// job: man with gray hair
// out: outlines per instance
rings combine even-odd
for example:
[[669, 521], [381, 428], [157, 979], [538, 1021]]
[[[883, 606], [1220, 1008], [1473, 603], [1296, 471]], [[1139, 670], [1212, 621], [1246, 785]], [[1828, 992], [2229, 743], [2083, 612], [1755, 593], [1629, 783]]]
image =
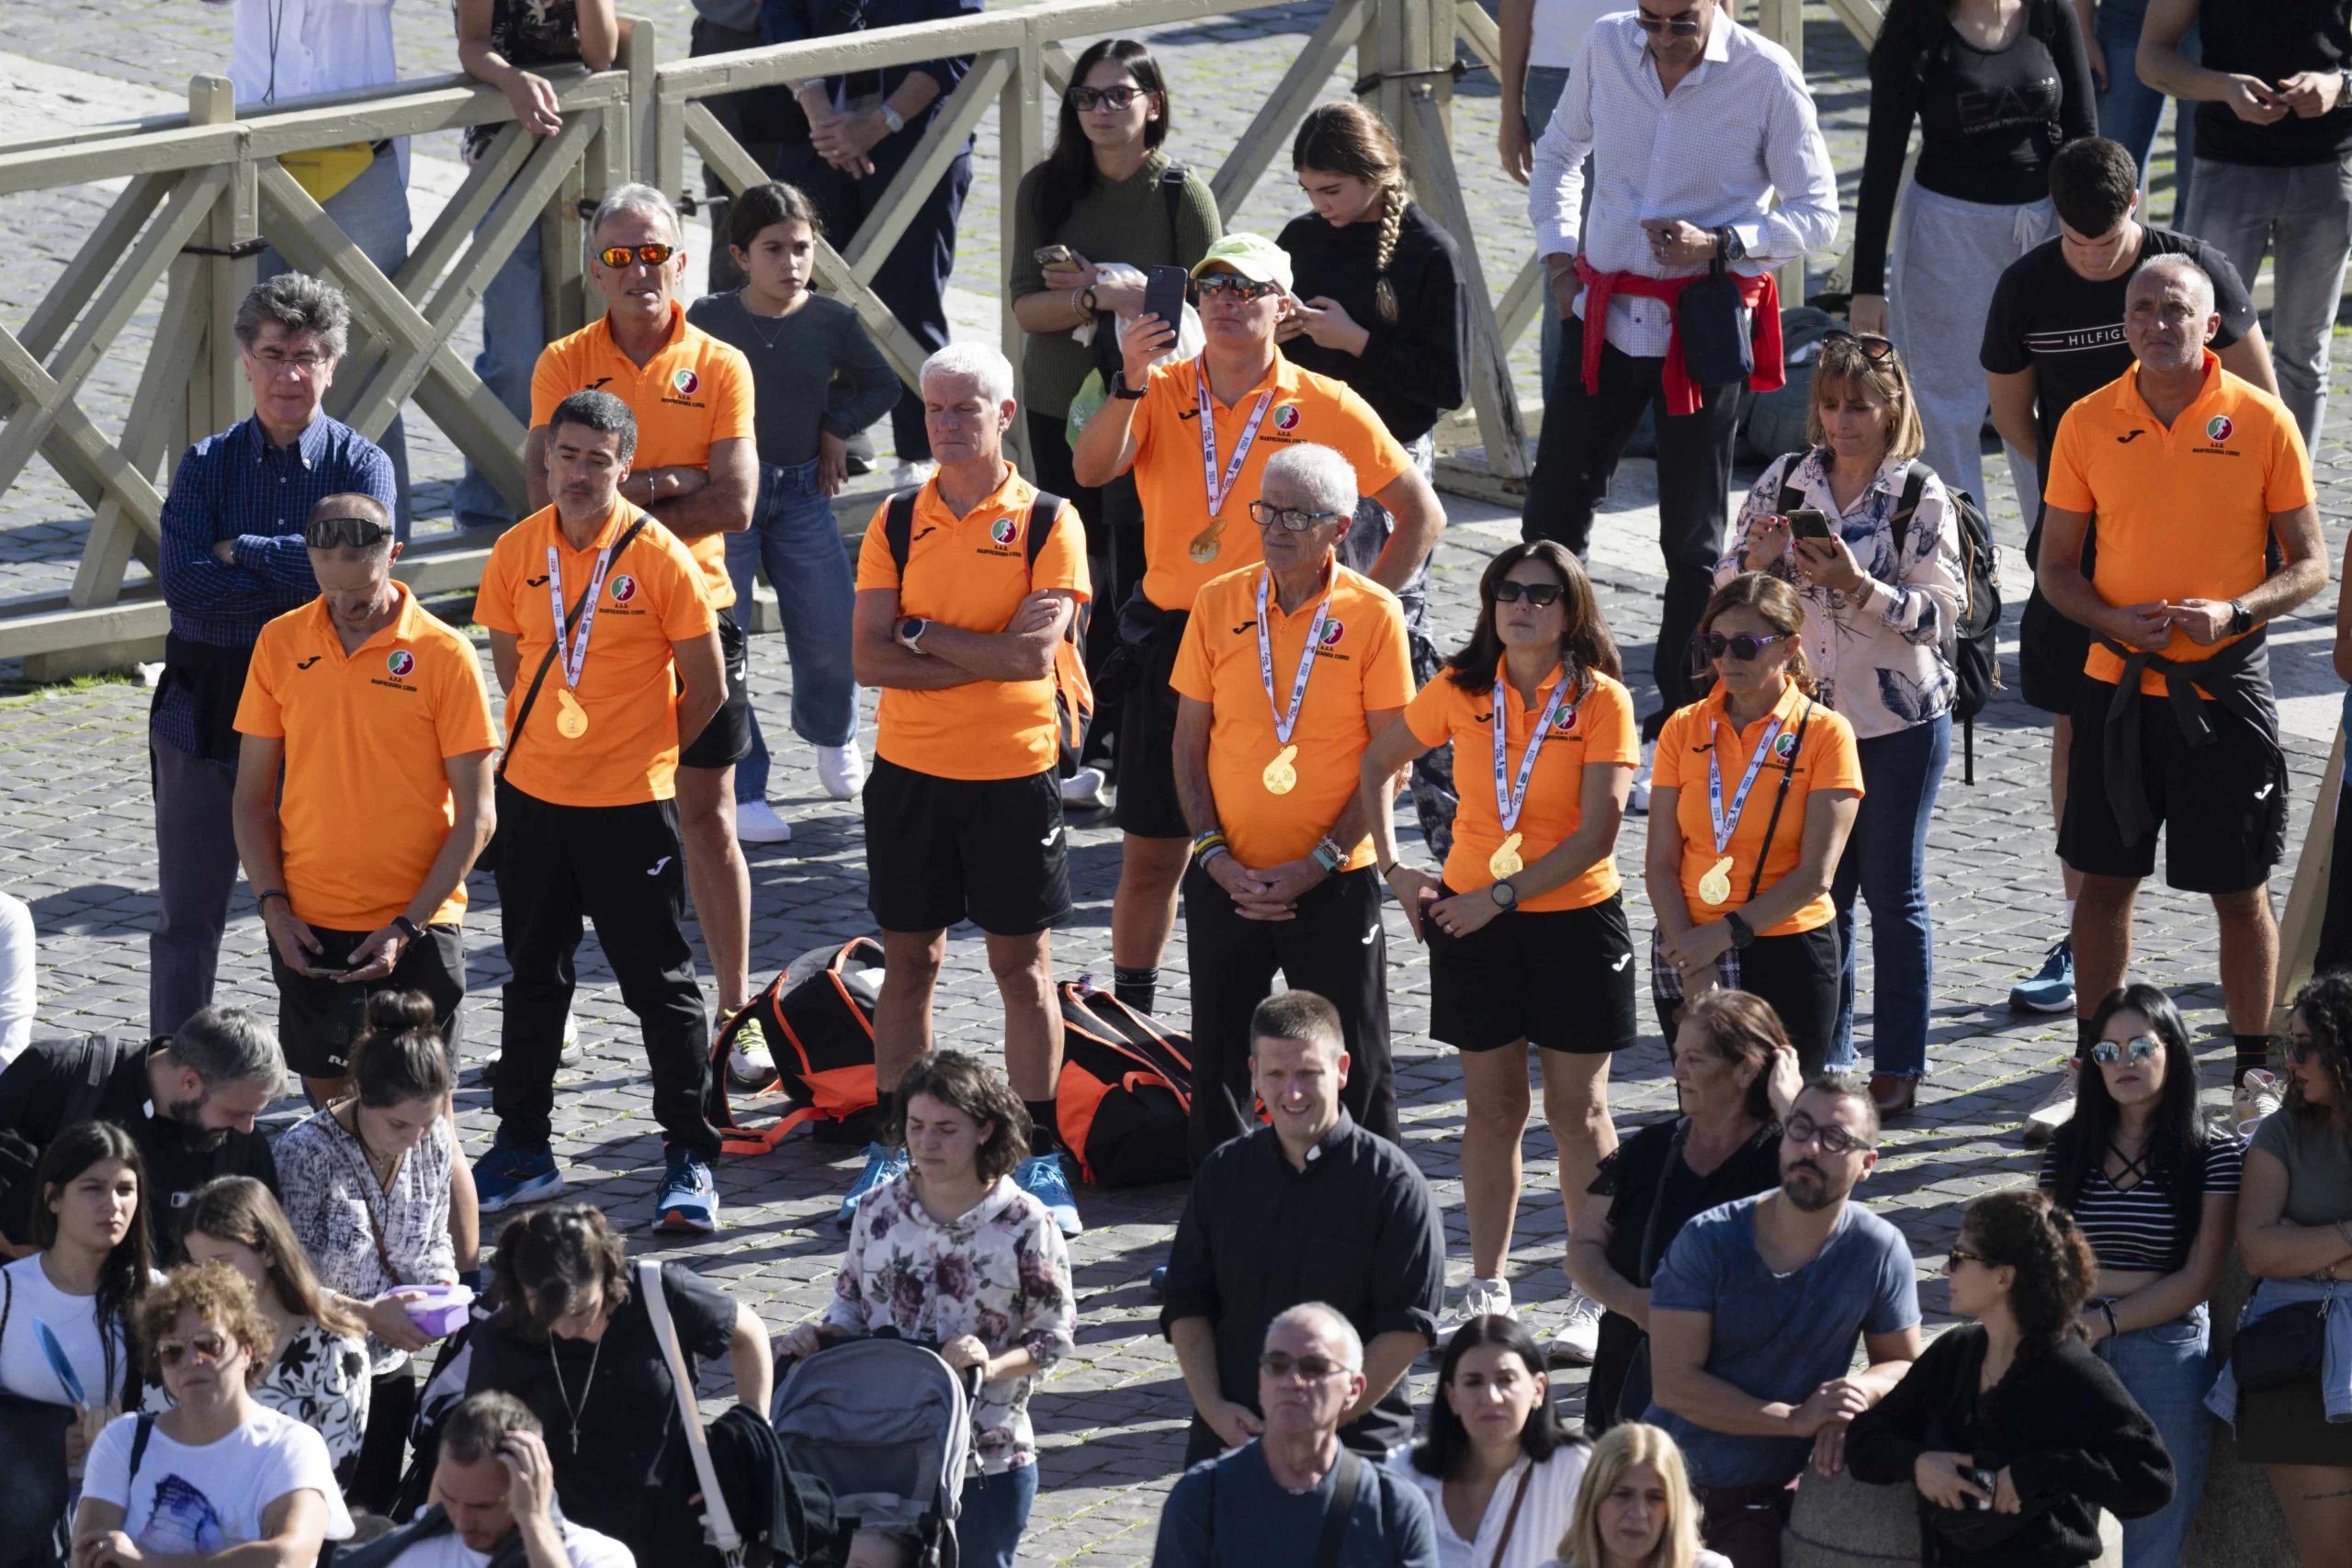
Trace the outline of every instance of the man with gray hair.
[[159, 916], [150, 938], [150, 1033], [167, 1034], [212, 999], [219, 952], [238, 864], [232, 823], [232, 796], [241, 746], [233, 723], [254, 644], [266, 623], [312, 600], [319, 591], [302, 534], [315, 504], [330, 494], [359, 492], [389, 511], [397, 502], [392, 467], [381, 449], [322, 412], [322, 400], [348, 341], [349, 315], [343, 294], [332, 284], [289, 272], [255, 286], [237, 310], [233, 326], [255, 412], [223, 433], [197, 441], [176, 465], [161, 515], [159, 581], [170, 615], [164, 671], [151, 712], [149, 746], [155, 807]]
[[[859, 555], [852, 650], [859, 683], [880, 689], [875, 765], [863, 793], [870, 906], [888, 955], [874, 1021], [876, 1082], [886, 1124], [899, 1078], [931, 1048], [933, 992], [946, 953], [945, 929], [967, 919], [980, 929], [1003, 1004], [1006, 1071], [1034, 1122], [1033, 1155], [1014, 1175], [1071, 1235], [1081, 1224], [1058, 1157], [1054, 1101], [1064, 1036], [1050, 966], [1050, 930], [1071, 911], [1057, 763], [1064, 702], [1075, 695], [1073, 616], [1091, 591], [1081, 522], [1069, 501], [1038, 491], [1003, 458], [1001, 441], [1016, 413], [1011, 364], [991, 345], [959, 343], [934, 353], [920, 374], [928, 438], [940, 468], [917, 490], [892, 496], [869, 523]], [[863, 1196], [906, 1169], [905, 1151], [876, 1144], [836, 1219], [847, 1230]]]
[[196, 1188], [220, 1176], [251, 1176], [277, 1193], [277, 1173], [267, 1139], [254, 1123], [283, 1087], [285, 1066], [275, 1037], [255, 1014], [243, 1008], [208, 1006], [194, 1013], [168, 1038], [141, 1041], [109, 1034], [37, 1036], [0, 1076], [0, 1254], [17, 1258], [32, 1252], [33, 1174], [43, 1150], [66, 1128], [84, 1121], [103, 1120], [124, 1129], [139, 1146], [147, 1176], [140, 1204], [159, 1266], [183, 1259], [176, 1213]]
[[1259, 495], [1247, 508], [1263, 559], [1202, 586], [1177, 654], [1170, 684], [1179, 698], [1172, 754], [1178, 796], [1193, 840], [1183, 885], [1195, 1053], [1190, 1151], [1195, 1168], [1215, 1146], [1251, 1125], [1248, 1020], [1280, 972], [1290, 987], [1321, 993], [1338, 1008], [1351, 1066], [1344, 1100], [1357, 1122], [1393, 1141], [1399, 1130], [1390, 1060], [1382, 890], [1358, 789], [1360, 761], [1373, 736], [1397, 718], [1414, 692], [1406, 627], [1396, 596], [1338, 562], [1337, 547], [1353, 524], [1358, 488], [1352, 466], [1333, 448], [1303, 442], [1282, 449], [1265, 464]]

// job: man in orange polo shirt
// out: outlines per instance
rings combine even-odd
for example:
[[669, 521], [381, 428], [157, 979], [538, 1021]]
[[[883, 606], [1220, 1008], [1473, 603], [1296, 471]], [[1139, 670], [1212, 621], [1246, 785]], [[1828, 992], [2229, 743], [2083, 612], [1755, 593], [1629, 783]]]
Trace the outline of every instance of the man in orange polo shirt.
[[726, 689], [716, 621], [698, 564], [684, 544], [617, 493], [629, 473], [637, 429], [629, 409], [611, 393], [586, 390], [555, 406], [542, 446], [553, 502], [499, 537], [477, 595], [475, 617], [489, 632], [496, 674], [508, 697], [506, 750], [497, 782], [497, 872], [503, 943], [512, 976], [504, 989], [502, 1062], [492, 1095], [499, 1133], [474, 1169], [484, 1212], [551, 1195], [563, 1185], [549, 1147], [553, 1089], [583, 917], [594, 922], [605, 956], [642, 1030], [667, 1164], [655, 1208], [662, 1229], [712, 1231], [718, 1218], [710, 1165], [720, 1141], [704, 1118], [709, 1025], [684, 931], [675, 778], [681, 754], [718, 710]]
[[1248, 515], [1260, 537], [1261, 562], [1217, 577], [1199, 591], [1171, 677], [1179, 700], [1173, 748], [1176, 784], [1193, 836], [1185, 894], [1195, 1070], [1189, 1152], [1195, 1169], [1216, 1145], [1252, 1126], [1249, 1019], [1280, 971], [1290, 987], [1321, 994], [1339, 1009], [1351, 1065], [1341, 1101], [1363, 1128], [1395, 1142], [1399, 1131], [1390, 1057], [1381, 891], [1358, 787], [1360, 761], [1372, 738], [1399, 716], [1413, 694], [1408, 637], [1398, 601], [1382, 585], [1339, 564], [1336, 547], [1352, 522], [1359, 492], [1348, 460], [1330, 447], [1300, 443], [1272, 457]]
[[1276, 327], [1295, 311], [1288, 253], [1258, 234], [1227, 234], [1193, 269], [1207, 345], [1197, 359], [1153, 367], [1174, 338], [1174, 326], [1143, 315], [1122, 334], [1123, 370], [1110, 400], [1089, 421], [1072, 452], [1079, 482], [1100, 485], [1132, 468], [1144, 513], [1147, 573], [1135, 597], [1118, 609], [1121, 635], [1139, 672], [1121, 711], [1114, 820], [1124, 832], [1122, 877], [1113, 908], [1113, 953], [1121, 998], [1149, 1011], [1188, 858], [1186, 820], [1170, 763], [1176, 701], [1169, 681], [1196, 595], [1210, 580], [1258, 562], [1261, 551], [1249, 513], [1272, 456], [1307, 442], [1333, 448], [1352, 467], [1357, 487], [1386, 509], [1396, 525], [1369, 577], [1395, 594], [1412, 581], [1445, 525], [1437, 497], [1374, 412], [1348, 386], [1295, 367], [1276, 347]]
[[[534, 375], [533, 420], [525, 461], [534, 507], [548, 504], [547, 426], [552, 409], [575, 391], [608, 391], [628, 406], [638, 424], [639, 446], [620, 498], [651, 513], [692, 551], [718, 620], [728, 687], [720, 712], [677, 760], [676, 799], [687, 878], [725, 1018], [749, 1001], [750, 872], [736, 837], [734, 768], [752, 750], [746, 642], [725, 559], [724, 536], [748, 528], [758, 487], [752, 378], [741, 352], [686, 322], [681, 291], [686, 261], [677, 214], [652, 186], [628, 184], [605, 197], [593, 220], [590, 274], [609, 304], [603, 318], [544, 349]], [[755, 1085], [775, 1076], [763, 1046], [737, 1055], [736, 1075]]]
[[[994, 347], [963, 343], [934, 353], [920, 373], [928, 436], [940, 468], [915, 493], [891, 498], [869, 524], [859, 555], [852, 649], [859, 683], [881, 689], [875, 764], [863, 793], [871, 907], [888, 955], [874, 1020], [876, 1078], [885, 1122], [899, 1078], [932, 1047], [932, 1001], [950, 926], [967, 918], [981, 929], [1004, 1008], [1006, 1074], [1030, 1112], [1033, 1153], [1014, 1179], [1050, 1209], [1065, 1234], [1079, 1234], [1080, 1219], [1057, 1156], [1054, 1101], [1064, 1033], [1050, 966], [1050, 931], [1071, 909], [1057, 763], [1056, 655], [1090, 586], [1081, 522], [1067, 500], [1051, 509], [1001, 456], [1001, 437], [1016, 414], [1011, 363]], [[905, 1170], [906, 1152], [876, 1145], [836, 1218], [846, 1230], [864, 1194]]]
[[[2225, 370], [2207, 346], [2220, 325], [2211, 279], [2188, 258], [2165, 255], [2143, 265], [2127, 292], [2124, 333], [2137, 362], [2122, 378], [2071, 406], [2051, 454], [2039, 585], [2052, 607], [2092, 630], [2076, 709], [2060, 855], [2085, 874], [2073, 928], [2081, 1026], [2125, 974], [2136, 888], [2154, 869], [2157, 829], [2165, 829], [2167, 884], [2211, 896], [2220, 922], [2220, 975], [2241, 1071], [2264, 1065], [2278, 953], [2267, 878], [2285, 851], [2288, 783], [2268, 671], [2265, 625], [2311, 598], [2328, 580], [2306, 449], [2293, 418], [2278, 399]], [[2084, 539], [2096, 517], [2097, 566], [2085, 577]], [[2275, 539], [2282, 564], [2268, 566]]]

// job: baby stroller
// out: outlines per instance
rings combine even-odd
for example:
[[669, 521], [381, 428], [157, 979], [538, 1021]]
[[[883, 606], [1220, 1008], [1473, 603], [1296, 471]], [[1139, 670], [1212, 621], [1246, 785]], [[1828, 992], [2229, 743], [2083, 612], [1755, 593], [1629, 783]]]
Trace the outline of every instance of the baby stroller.
[[887, 1335], [836, 1343], [794, 1363], [780, 1381], [771, 1413], [788, 1469], [820, 1475], [833, 1490], [836, 1521], [843, 1536], [859, 1528], [890, 1529], [919, 1542], [916, 1568], [956, 1568], [958, 1561], [955, 1527], [972, 1448], [971, 1406], [978, 1387], [978, 1369], [959, 1377], [930, 1346]]

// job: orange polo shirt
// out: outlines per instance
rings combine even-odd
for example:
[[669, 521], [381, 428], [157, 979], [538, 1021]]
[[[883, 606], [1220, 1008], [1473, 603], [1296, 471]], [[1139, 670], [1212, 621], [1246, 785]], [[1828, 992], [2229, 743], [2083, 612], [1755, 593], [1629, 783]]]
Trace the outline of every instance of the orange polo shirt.
[[[1522, 836], [1518, 853], [1530, 865], [1573, 835], [1580, 823], [1584, 768], [1591, 762], [1639, 766], [1639, 741], [1633, 701], [1622, 682], [1597, 671], [1590, 675], [1591, 690], [1562, 701], [1531, 772], [1516, 830]], [[1493, 779], [1492, 683], [1474, 694], [1454, 683], [1449, 668], [1424, 685], [1406, 707], [1403, 720], [1423, 746], [1454, 745], [1454, 777], [1458, 800], [1453, 843], [1444, 866], [1445, 885], [1457, 893], [1471, 892], [1495, 881], [1487, 863], [1507, 840]], [[1622, 883], [1612, 852], [1577, 877], [1549, 892], [1522, 899], [1517, 907], [1528, 910], [1567, 910], [1590, 907], [1619, 893]], [[1512, 787], [1532, 733], [1562, 677], [1557, 665], [1541, 686], [1531, 708], [1507, 691], [1505, 793]], [[1503, 678], [1500, 660], [1494, 679]]]
[[[2271, 516], [2313, 501], [2309, 457], [2293, 417], [2278, 399], [2226, 371], [2208, 350], [2203, 389], [2167, 428], [2153, 416], [2138, 389], [2136, 364], [2114, 383], [2075, 402], [2059, 424], [2047, 475], [2047, 505], [2094, 515], [2098, 544], [2091, 581], [2102, 599], [2115, 606], [2193, 597], [2224, 602], [2241, 597], [2266, 580]], [[2112, 684], [2121, 679], [2123, 660], [2094, 639], [2084, 668], [2087, 677]], [[2202, 648], [2176, 627], [2162, 657], [2177, 661], [2203, 661], [2234, 638]], [[2158, 695], [2167, 692], [2163, 675], [2145, 670], [2141, 691]]]
[[[673, 300], [671, 332], [663, 347], [641, 368], [615, 343], [606, 316], [543, 349], [533, 376], [531, 426], [546, 426], [562, 399], [585, 389], [609, 391], [629, 406], [638, 424], [637, 445], [629, 464], [632, 471], [675, 466], [707, 468], [714, 442], [755, 436], [753, 380], [747, 362], [738, 349], [686, 322], [684, 306]], [[724, 535], [711, 533], [685, 546], [700, 567], [712, 607], [725, 610], [736, 602], [731, 579], [726, 568]]]
[[1190, 610], [1202, 588], [1216, 578], [1262, 561], [1259, 535], [1248, 506], [1259, 497], [1263, 468], [1272, 456], [1291, 445], [1312, 442], [1332, 447], [1353, 464], [1361, 494], [1373, 495], [1412, 467], [1411, 459], [1374, 411], [1347, 385], [1298, 367], [1277, 351], [1272, 373], [1227, 409], [1212, 398], [1220, 481], [1262, 392], [1272, 394], [1250, 451], [1216, 516], [1225, 525], [1211, 560], [1195, 563], [1188, 552], [1192, 540], [1211, 524], [1199, 424], [1197, 357], [1155, 367], [1131, 421], [1137, 451], [1132, 470], [1145, 518], [1146, 595], [1163, 610]]
[[[1669, 716], [1659, 736], [1654, 761], [1653, 787], [1679, 789], [1676, 818], [1683, 841], [1681, 884], [1690, 912], [1695, 923], [1711, 923], [1746, 904], [1760, 850], [1766, 854], [1758, 892], [1767, 891], [1799, 865], [1808, 796], [1814, 789], [1863, 791], [1855, 737], [1846, 718], [1815, 703], [1800, 746], [1795, 736], [1808, 699], [1792, 682], [1772, 714], [1737, 730], [1724, 712], [1723, 687]], [[1724, 905], [1710, 906], [1699, 896], [1700, 882], [1720, 857], [1713, 848], [1707, 755], [1722, 743], [1721, 776], [1724, 807], [1728, 810], [1767, 726], [1774, 716], [1782, 720], [1772, 758], [1760, 772], [1736, 822], [1729, 847], [1731, 896]], [[1803, 933], [1830, 922], [1835, 906], [1826, 891], [1781, 924], [1757, 934], [1777, 936]], [[1794, 756], [1786, 802], [1768, 850], [1763, 843], [1791, 751]]]
[[[1036, 489], [1008, 464], [1003, 483], [961, 518], [939, 497], [936, 476], [925, 481], [915, 501], [907, 569], [902, 581], [885, 534], [888, 502], [872, 517], [860, 548], [856, 590], [893, 590], [899, 593], [899, 613], [976, 632], [1001, 633], [1010, 625], [1023, 600], [1036, 589], [1068, 589], [1082, 601], [1091, 594], [1081, 521], [1065, 501], [1030, 572], [1025, 531]], [[1047, 678], [1024, 682], [984, 681], [933, 691], [884, 688], [877, 712], [876, 754], [899, 766], [938, 777], [981, 780], [1033, 777], [1057, 764], [1057, 748], [1054, 682]]]
[[[672, 644], [708, 635], [717, 624], [695, 558], [659, 521], [650, 521], [612, 562], [599, 594], [579, 687], [571, 694], [589, 721], [585, 734], [567, 738], [559, 728], [566, 682], [561, 654], [548, 671], [518, 745], [511, 745], [504, 775], [512, 785], [542, 801], [572, 807], [611, 807], [673, 798], [679, 747], [675, 717], [679, 694]], [[520, 522], [498, 537], [477, 594], [475, 618], [482, 626], [518, 637], [519, 667], [507, 714], [510, 724], [552, 639], [554, 616], [548, 592], [548, 548], [556, 548], [566, 617], [594, 578], [598, 552], [617, 541], [639, 510], [618, 499], [587, 549], [571, 549], [551, 506]], [[567, 646], [578, 628], [567, 624]]]
[[[298, 918], [328, 930], [369, 932], [405, 911], [439, 853], [456, 815], [445, 760], [493, 750], [499, 744], [476, 651], [470, 641], [421, 607], [404, 583], [392, 583], [401, 605], [394, 620], [347, 656], [322, 598], [268, 622], [258, 637], [235, 722], [240, 733], [284, 740], [284, 774], [278, 808], [286, 890]], [[431, 918], [431, 923], [458, 923], [468, 902], [462, 880]]]
[[[1279, 796], [1266, 789], [1263, 773], [1283, 749], [1261, 675], [1256, 628], [1256, 592], [1266, 570], [1261, 565], [1227, 573], [1200, 590], [1170, 682], [1176, 694], [1212, 705], [1208, 768], [1212, 795], [1232, 853], [1247, 865], [1261, 869], [1307, 856], [1357, 791], [1361, 757], [1370, 739], [1366, 711], [1403, 708], [1413, 695], [1408, 644], [1398, 602], [1385, 587], [1333, 563], [1329, 611], [1291, 740], [1296, 787]], [[1313, 594], [1294, 613], [1285, 614], [1270, 589], [1267, 610], [1276, 698], [1287, 711], [1294, 679], [1322, 594]], [[1371, 863], [1369, 834], [1350, 848], [1349, 870]]]

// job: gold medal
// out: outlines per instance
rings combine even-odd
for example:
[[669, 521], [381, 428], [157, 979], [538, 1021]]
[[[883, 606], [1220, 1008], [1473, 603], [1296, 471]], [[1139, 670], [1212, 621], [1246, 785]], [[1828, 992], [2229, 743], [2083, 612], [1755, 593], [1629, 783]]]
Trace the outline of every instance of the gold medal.
[[568, 739], [578, 739], [587, 733], [589, 727], [588, 716], [569, 689], [558, 688], [557, 695], [560, 710], [556, 720], [556, 726], [560, 733]]
[[1700, 878], [1698, 889], [1702, 900], [1710, 907], [1719, 907], [1727, 902], [1732, 890], [1728, 874], [1734, 863], [1734, 856], [1724, 855]]
[[1213, 527], [1208, 533], [1195, 538], [1188, 547], [1188, 556], [1194, 563], [1205, 565], [1215, 560], [1219, 552], [1220, 546], [1216, 535], [1216, 531]]
[[1298, 748], [1295, 745], [1285, 745], [1274, 759], [1267, 764], [1262, 774], [1262, 783], [1269, 793], [1278, 795], [1288, 795], [1297, 786], [1298, 777], [1293, 761]]
[[1524, 862], [1519, 852], [1522, 835], [1516, 831], [1510, 833], [1503, 843], [1488, 860], [1489, 874], [1498, 880], [1511, 876], [1524, 869]]

